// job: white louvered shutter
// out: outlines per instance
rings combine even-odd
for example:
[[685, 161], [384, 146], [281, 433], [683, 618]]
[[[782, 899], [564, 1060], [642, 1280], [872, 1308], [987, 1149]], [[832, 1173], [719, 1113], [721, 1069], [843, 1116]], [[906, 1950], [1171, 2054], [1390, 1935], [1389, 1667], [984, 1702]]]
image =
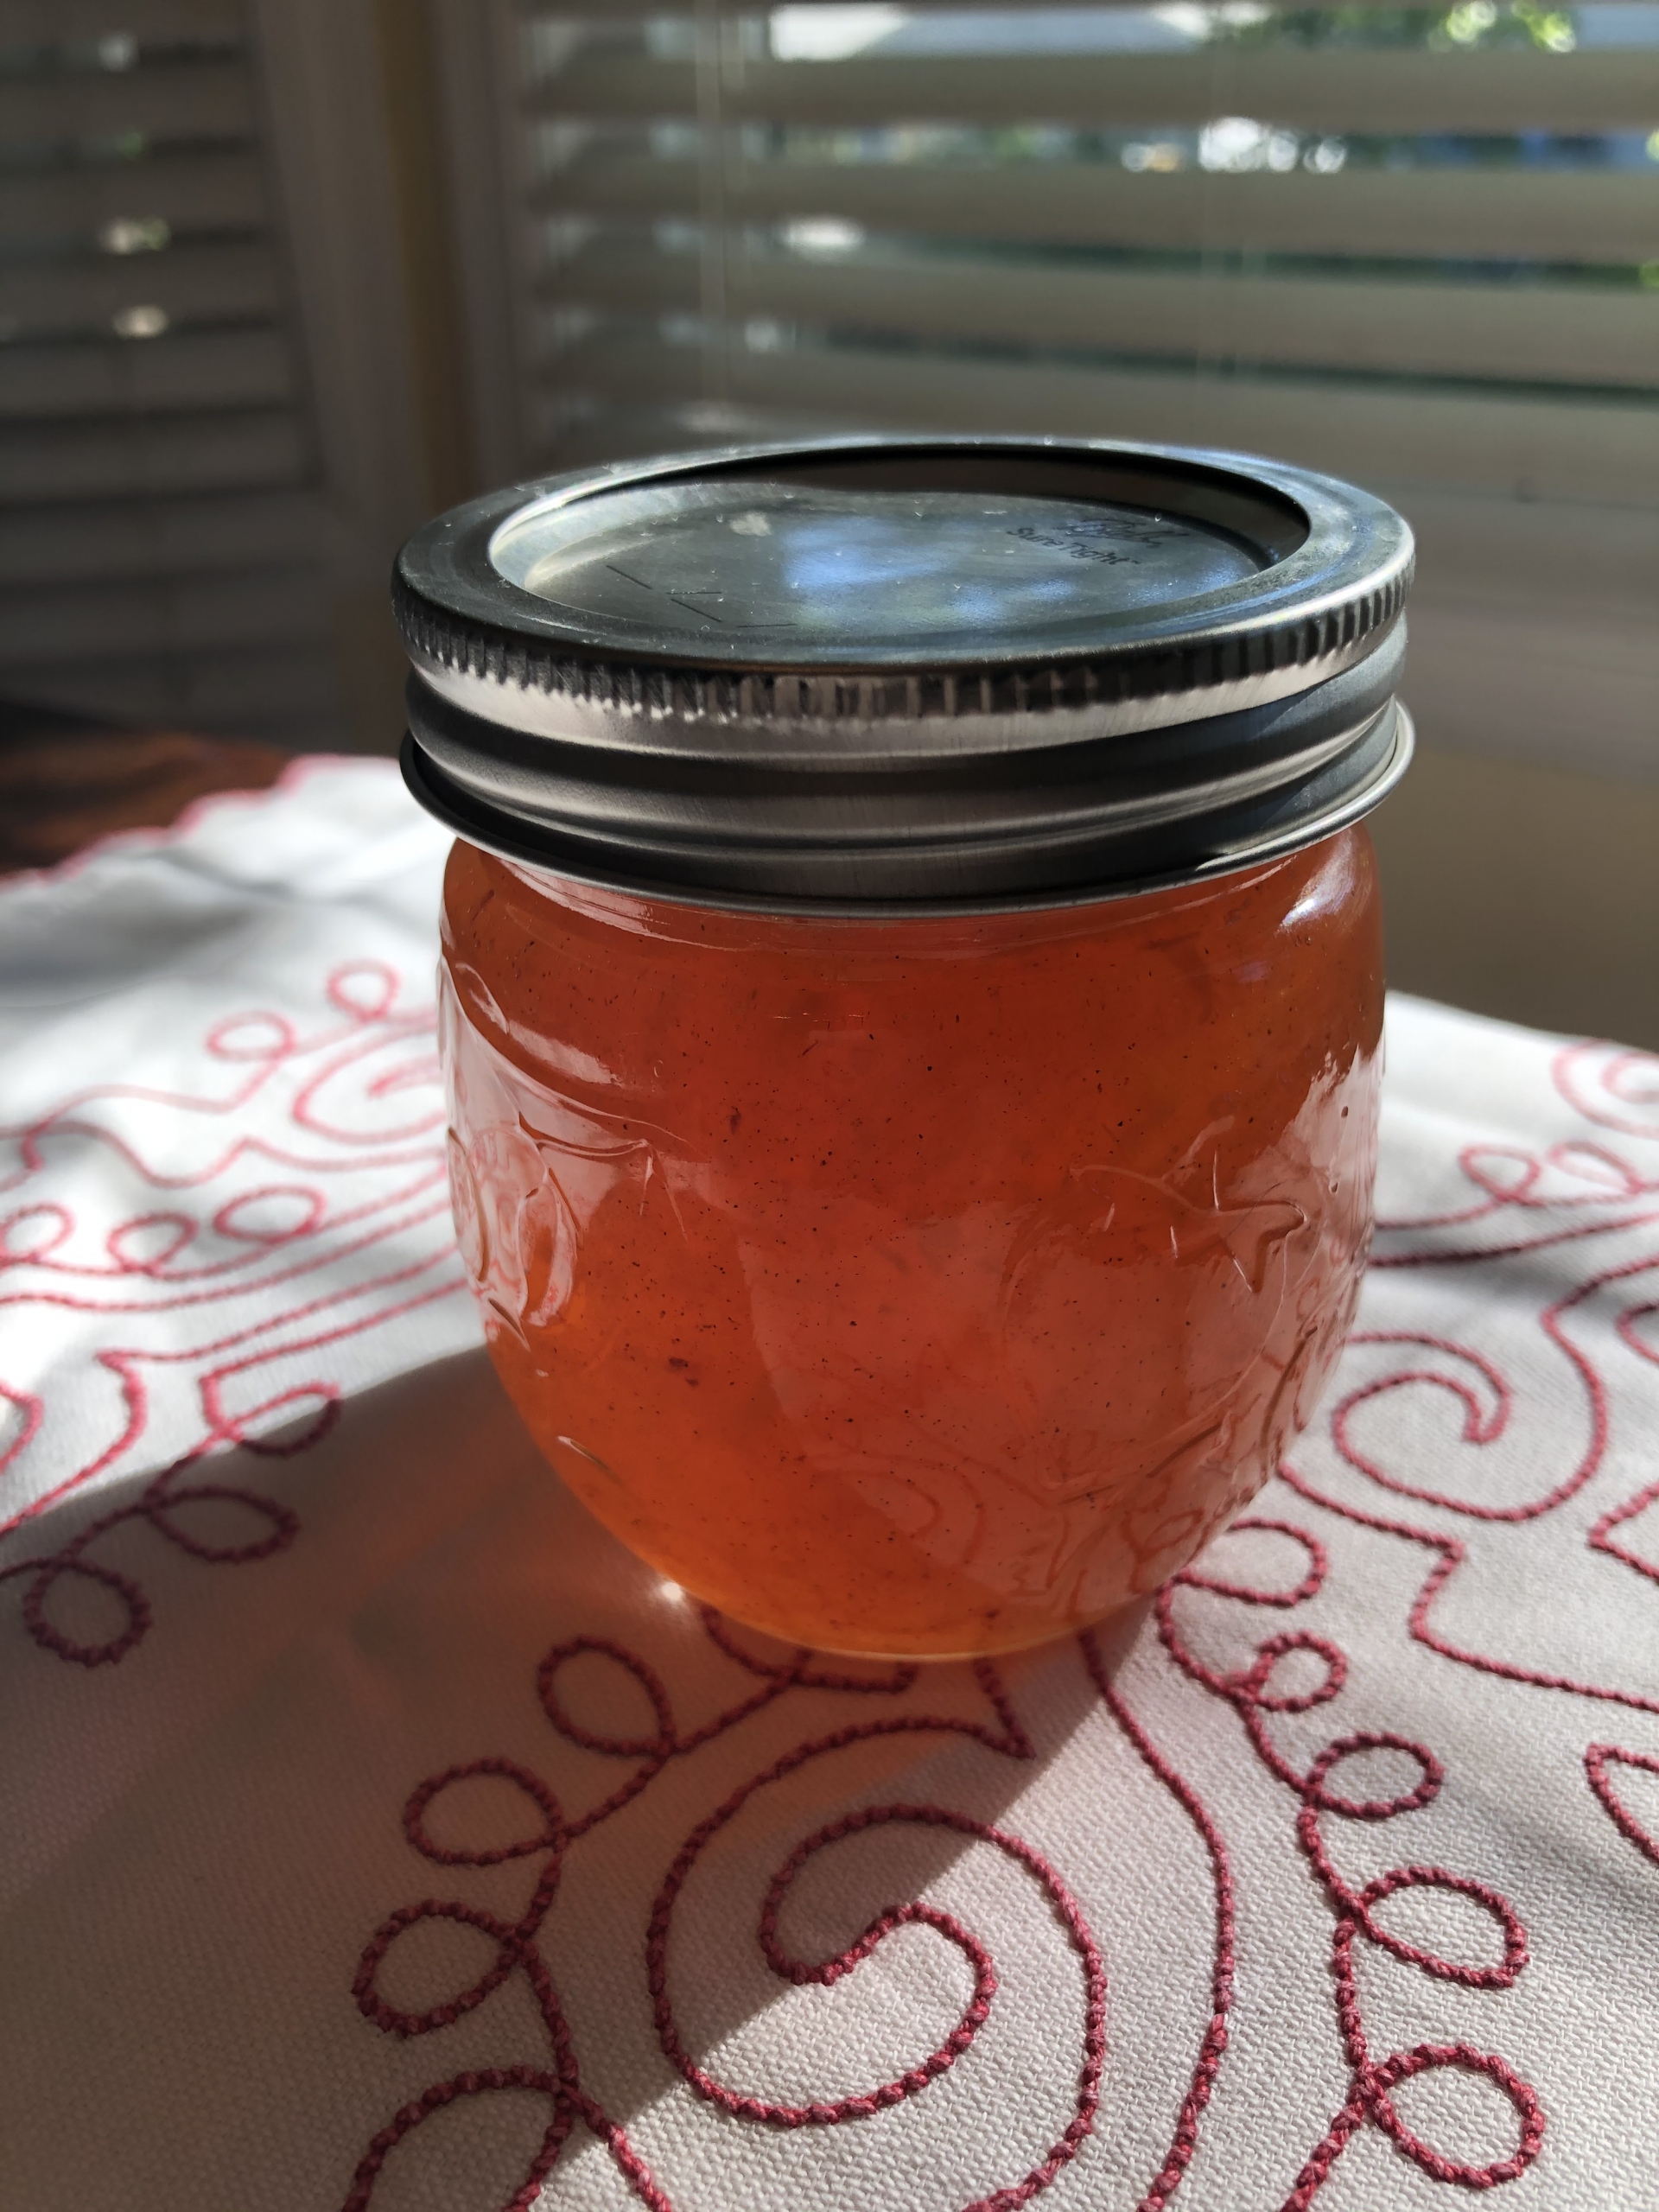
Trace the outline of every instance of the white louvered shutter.
[[[296, 239], [284, 200], [266, 57], [240, 0], [0, 0], [0, 695], [143, 721], [328, 745], [347, 735], [336, 637], [337, 594], [360, 575], [384, 574], [388, 534], [406, 515], [373, 514], [337, 480], [318, 392], [338, 416], [342, 386], [308, 342], [304, 296], [315, 292], [315, 239]], [[384, 237], [357, 248], [385, 257]]]
[[617, 3], [590, 16], [442, 0], [462, 235], [471, 245], [475, 377], [495, 476], [668, 442], [703, 442], [781, 425], [875, 423], [1115, 435], [1251, 448], [1357, 479], [1398, 502], [1417, 526], [1422, 554], [1409, 690], [1427, 740], [1630, 775], [1659, 772], [1659, 6], [1466, 3], [1448, 7], [800, 5], [667, 14]]

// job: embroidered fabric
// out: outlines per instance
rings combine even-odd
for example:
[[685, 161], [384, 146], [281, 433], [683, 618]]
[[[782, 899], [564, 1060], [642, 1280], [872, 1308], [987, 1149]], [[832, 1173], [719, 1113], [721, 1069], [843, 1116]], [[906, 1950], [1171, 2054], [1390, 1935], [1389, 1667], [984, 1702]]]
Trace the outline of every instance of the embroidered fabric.
[[1378, 1242], [1357, 1333], [1314, 1425], [1257, 1505], [1138, 1617], [1106, 1633], [976, 1668], [862, 1665], [782, 1649], [702, 1611], [619, 1550], [550, 1477], [488, 1372], [449, 1228], [431, 1033], [434, 919], [444, 842], [378, 762], [307, 762], [270, 795], [207, 804], [169, 835], [130, 837], [0, 893], [0, 2121], [9, 2199], [43, 2212], [115, 2200], [127, 2211], [776, 2207], [1429, 2207], [1490, 2189], [1514, 2209], [1642, 2202], [1659, 2147], [1650, 2066], [1659, 1999], [1659, 1061], [1610, 1046], [1562, 1043], [1402, 999], [1391, 1003]]

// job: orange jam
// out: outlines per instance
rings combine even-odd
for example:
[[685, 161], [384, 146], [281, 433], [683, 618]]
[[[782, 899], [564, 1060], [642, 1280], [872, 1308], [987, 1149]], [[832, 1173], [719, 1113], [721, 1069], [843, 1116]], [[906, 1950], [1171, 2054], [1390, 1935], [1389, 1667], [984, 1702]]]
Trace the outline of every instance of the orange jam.
[[724, 910], [592, 888], [456, 844], [446, 874], [442, 990], [455, 1216], [498, 1370], [542, 1449], [577, 1496], [619, 1538], [686, 1591], [788, 1641], [872, 1655], [964, 1656], [1022, 1647], [1110, 1614], [1176, 1572], [1258, 1490], [1314, 1405], [1351, 1319], [1370, 1232], [1380, 1065], [1382, 944], [1374, 855], [1365, 830], [1351, 826], [1297, 854], [1187, 887], [1043, 909], [842, 919]]

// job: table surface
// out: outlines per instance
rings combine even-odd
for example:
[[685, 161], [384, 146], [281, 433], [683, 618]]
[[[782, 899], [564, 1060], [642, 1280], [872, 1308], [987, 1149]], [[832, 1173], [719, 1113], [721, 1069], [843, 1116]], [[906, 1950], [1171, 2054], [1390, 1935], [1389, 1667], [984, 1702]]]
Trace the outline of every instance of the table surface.
[[529, 2207], [823, 2208], [1433, 2206], [1489, 2186], [1518, 2212], [1648, 2202], [1659, 2133], [1659, 1061], [1392, 1001], [1377, 1249], [1357, 1331], [1316, 1423], [1250, 1513], [1135, 1620], [997, 1666], [890, 1669], [791, 1653], [704, 1614], [619, 1550], [540, 1465], [493, 1381], [448, 1223], [430, 995], [440, 832], [410, 806], [388, 763], [323, 761], [1, 888], [0, 1522], [0, 2132], [9, 2200], [38, 2212]]
[[110, 729], [48, 711], [0, 708], [0, 875], [61, 863], [105, 836], [139, 828], [168, 829], [194, 804], [212, 795], [268, 788], [283, 772], [293, 756], [278, 747], [184, 731]]

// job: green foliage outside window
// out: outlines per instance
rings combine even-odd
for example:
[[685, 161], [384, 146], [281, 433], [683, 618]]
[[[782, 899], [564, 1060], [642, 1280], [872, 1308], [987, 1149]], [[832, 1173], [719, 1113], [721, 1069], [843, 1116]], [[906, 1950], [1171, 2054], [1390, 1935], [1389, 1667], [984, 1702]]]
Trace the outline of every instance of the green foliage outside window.
[[1253, 10], [1217, 10], [1211, 35], [1244, 45], [1348, 46], [1425, 48], [1443, 52], [1507, 47], [1560, 54], [1573, 51], [1578, 42], [1573, 10], [1545, 8], [1534, 0], [1463, 0], [1453, 8], [1345, 6], [1325, 9], [1295, 9], [1256, 16]]

